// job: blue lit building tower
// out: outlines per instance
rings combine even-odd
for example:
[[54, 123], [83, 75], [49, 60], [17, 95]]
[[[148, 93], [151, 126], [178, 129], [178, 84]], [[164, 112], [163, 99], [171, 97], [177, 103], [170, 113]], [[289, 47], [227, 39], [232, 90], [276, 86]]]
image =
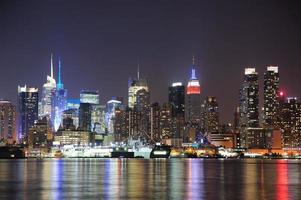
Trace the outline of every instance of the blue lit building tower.
[[61, 67], [62, 67], [61, 63], [61, 59], [59, 59], [58, 72], [58, 82], [56, 86], [56, 90], [53, 90], [53, 96], [54, 96], [52, 104], [52, 119], [54, 130], [57, 131], [59, 127], [62, 122], [63, 111], [67, 109], [67, 90], [65, 89], [61, 79]]

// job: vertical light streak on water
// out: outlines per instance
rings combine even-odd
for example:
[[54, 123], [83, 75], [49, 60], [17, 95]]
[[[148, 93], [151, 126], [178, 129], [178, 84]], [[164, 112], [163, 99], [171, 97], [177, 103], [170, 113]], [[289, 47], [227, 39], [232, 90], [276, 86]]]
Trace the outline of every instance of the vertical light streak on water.
[[110, 189], [111, 173], [110, 175], [111, 171], [110, 172], [111, 168], [111, 160], [107, 159], [104, 162], [104, 174], [103, 178], [104, 176], [103, 185], [103, 194], [104, 192], [103, 198], [106, 199], [110, 199], [110, 193], [111, 187]]
[[172, 159], [174, 160], [170, 160], [170, 173], [168, 182], [170, 183], [170, 190], [169, 199], [174, 199], [179, 198], [177, 199], [182, 199], [184, 198], [183, 194], [184, 192], [185, 182], [183, 181], [184, 177], [184, 163], [182, 160]]
[[166, 187], [168, 186], [167, 181], [167, 173], [166, 167], [168, 160], [164, 159], [155, 159], [152, 161], [155, 166], [154, 171], [154, 181], [153, 186], [154, 184], [153, 190], [154, 198], [161, 199], [167, 199], [167, 193], [165, 192], [163, 193], [158, 191], [167, 191], [168, 188]]
[[[60, 160], [53, 160], [52, 163], [49, 163], [53, 166], [52, 167], [50, 178], [51, 188], [52, 199], [53, 199], [57, 200], [62, 199], [62, 195], [63, 191], [62, 189], [63, 187], [62, 182], [63, 184], [63, 176], [62, 172], [63, 170], [63, 161], [59, 159]], [[49, 176], [49, 174], [47, 173], [43, 173], [47, 176]]]
[[186, 167], [187, 175], [186, 195], [185, 199], [205, 199], [204, 184], [204, 176], [203, 161], [198, 159], [189, 159], [184, 163], [188, 166]]
[[280, 160], [278, 160], [276, 165], [277, 171], [277, 190], [276, 188], [277, 194], [277, 200], [284, 200], [289, 199], [288, 182], [287, 164], [286, 161]]
[[259, 181], [260, 179], [259, 190], [261, 191], [260, 194], [260, 199], [264, 199], [266, 195], [265, 188], [265, 182], [264, 165], [262, 161], [260, 164]]
[[[257, 168], [257, 164], [252, 162], [254, 162], [254, 160], [251, 161], [247, 160], [246, 159], [246, 163], [244, 163], [245, 168], [244, 169], [244, 187], [245, 200], [251, 200], [258, 199], [257, 195], [255, 194], [259, 194], [257, 192], [258, 187], [257, 178], [257, 173], [258, 175]], [[256, 160], [255, 161], [256, 163]]]
[[220, 160], [218, 161], [220, 161], [219, 164], [220, 165], [219, 168], [219, 176], [220, 180], [219, 183], [220, 195], [219, 195], [221, 198], [225, 196], [225, 176], [224, 163], [224, 159]]

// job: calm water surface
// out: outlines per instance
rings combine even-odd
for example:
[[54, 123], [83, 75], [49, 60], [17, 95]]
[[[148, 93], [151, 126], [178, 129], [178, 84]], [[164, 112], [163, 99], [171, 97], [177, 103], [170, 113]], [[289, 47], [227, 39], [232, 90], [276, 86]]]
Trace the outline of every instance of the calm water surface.
[[213, 160], [191, 159], [153, 159], [149, 160], [139, 159], [77, 159], [27, 160], [0, 160], [0, 199], [25, 199], [29, 200], [38, 199], [132, 199], [210, 199], [235, 199], [248, 200], [265, 199], [270, 200], [301, 199], [301, 161], [293, 160]]

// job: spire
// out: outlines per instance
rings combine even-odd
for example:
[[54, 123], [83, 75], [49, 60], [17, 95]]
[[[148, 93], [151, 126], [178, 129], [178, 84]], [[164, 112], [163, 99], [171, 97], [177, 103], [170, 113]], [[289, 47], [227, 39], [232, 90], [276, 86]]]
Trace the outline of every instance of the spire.
[[192, 64], [194, 67], [195, 63], [195, 56], [193, 54], [192, 59]]
[[191, 75], [190, 79], [198, 79], [196, 78], [195, 67], [195, 57], [193, 54], [192, 59], [192, 64]]
[[59, 89], [63, 89], [63, 85], [61, 79], [61, 59], [59, 56], [58, 70], [58, 79], [57, 88]]
[[51, 78], [53, 78], [53, 54], [51, 52]]
[[140, 66], [139, 57], [137, 57], [137, 78], [139, 81], [140, 77]]

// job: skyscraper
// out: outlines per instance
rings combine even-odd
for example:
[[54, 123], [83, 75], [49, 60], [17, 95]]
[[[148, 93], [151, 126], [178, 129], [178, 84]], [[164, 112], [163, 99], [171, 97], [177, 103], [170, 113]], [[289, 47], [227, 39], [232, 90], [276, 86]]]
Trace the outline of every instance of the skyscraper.
[[279, 90], [279, 79], [278, 66], [268, 66], [266, 71], [264, 75], [264, 121], [265, 125], [271, 127], [275, 127], [277, 116], [277, 110], [279, 106], [278, 98]]
[[2, 140], [7, 143], [11, 144], [15, 141], [17, 141], [16, 126], [16, 108], [11, 102], [7, 101], [0, 101], [0, 140]]
[[[132, 109], [136, 106], [137, 108], [137, 105], [140, 109], [145, 105], [150, 103], [145, 101], [149, 101], [149, 89], [148, 85], [147, 80], [143, 79], [140, 78], [139, 67], [138, 65], [137, 78], [138, 79], [131, 79], [130, 77], [128, 84], [128, 107]], [[140, 91], [140, 94], [137, 99], [138, 91]], [[138, 103], [138, 99], [139, 101], [139, 106]], [[144, 94], [141, 94], [142, 93]]]
[[121, 108], [122, 102], [117, 100], [115, 99], [117, 98], [112, 98], [111, 100], [107, 102], [107, 110], [106, 115], [105, 119], [106, 117], [106, 122], [109, 134], [110, 133], [114, 133], [114, 129], [115, 115], [115, 111], [117, 108]]
[[240, 134], [240, 144], [242, 147], [246, 147], [250, 144], [249, 140], [253, 138], [249, 138], [250, 132], [252, 128], [256, 128], [259, 127], [259, 114], [258, 110], [259, 102], [259, 91], [258, 78], [258, 74], [255, 69], [256, 68], [246, 68], [245, 70], [243, 82], [242, 86], [240, 90], [240, 106], [239, 110], [240, 116], [239, 122]]
[[38, 89], [36, 88], [28, 88], [26, 85], [23, 87], [18, 86], [18, 109], [19, 117], [18, 124], [19, 128], [18, 133], [18, 139], [25, 140], [25, 142], [29, 133], [29, 128], [33, 126], [35, 121], [38, 119], [38, 100], [39, 102], [38, 93]]
[[219, 129], [219, 112], [218, 103], [216, 97], [210, 96], [206, 98], [206, 99], [204, 102], [204, 129], [207, 133], [211, 134], [212, 133], [218, 133]]
[[250, 127], [258, 127], [259, 125], [259, 113], [258, 109], [259, 105], [259, 91], [258, 78], [258, 74], [255, 69], [256, 68], [246, 68], [245, 70], [243, 83], [240, 92], [240, 107], [241, 121], [240, 119], [241, 126]]
[[194, 57], [193, 58], [193, 62], [191, 71], [191, 75], [186, 89], [185, 104], [185, 121], [188, 122], [192, 122], [198, 124], [200, 123], [201, 102], [200, 96], [201, 92], [201, 89], [199, 81], [196, 77], [196, 72], [195, 68]]
[[291, 149], [292, 148], [300, 148], [301, 144], [301, 103], [299, 102], [298, 101], [296, 97], [289, 97], [286, 102], [283, 103], [281, 107], [280, 115], [281, 123], [280, 127], [282, 132], [282, 147]]
[[177, 83], [173, 83], [169, 88], [169, 92], [168, 90], [169, 95], [169, 99], [168, 97], [169, 103], [172, 107], [172, 117], [184, 117], [185, 109], [185, 86], [180, 82], [175, 82]]
[[[51, 71], [50, 75], [51, 76], [47, 75], [47, 79], [46, 83], [43, 86], [42, 92], [41, 105], [40, 112], [39, 112], [41, 116], [38, 116], [41, 118], [46, 116], [48, 119], [52, 120], [52, 105], [55, 93], [56, 87], [56, 80], [54, 79], [53, 70], [53, 57], [51, 53], [51, 63], [50, 68], [51, 66]], [[52, 124], [53, 126], [53, 121]]]
[[61, 59], [59, 59], [58, 80], [56, 90], [53, 90], [53, 96], [52, 101], [53, 99], [52, 106], [52, 121], [54, 126], [54, 130], [57, 131], [59, 127], [62, 122], [63, 111], [67, 109], [67, 90], [65, 89], [61, 79]]
[[80, 103], [79, 112], [79, 129], [85, 131], [91, 131], [91, 112], [92, 108], [91, 104], [87, 103]]

